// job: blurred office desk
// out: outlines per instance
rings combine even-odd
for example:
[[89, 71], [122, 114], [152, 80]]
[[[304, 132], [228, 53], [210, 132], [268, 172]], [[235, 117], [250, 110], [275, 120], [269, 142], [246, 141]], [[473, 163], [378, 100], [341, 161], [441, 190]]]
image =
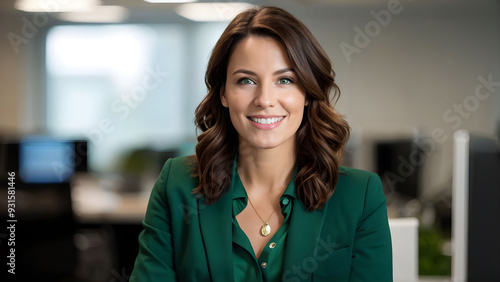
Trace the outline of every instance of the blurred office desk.
[[95, 179], [91, 177], [84, 177], [76, 179], [72, 188], [73, 209], [79, 223], [84, 224], [135, 224], [140, 225], [144, 218], [151, 189], [141, 190], [130, 192], [119, 192], [119, 189], [112, 189], [102, 184], [102, 180]]
[[145, 214], [149, 197], [149, 193], [121, 193], [102, 191], [78, 191], [73, 198], [74, 211], [79, 223], [86, 224], [141, 224]]

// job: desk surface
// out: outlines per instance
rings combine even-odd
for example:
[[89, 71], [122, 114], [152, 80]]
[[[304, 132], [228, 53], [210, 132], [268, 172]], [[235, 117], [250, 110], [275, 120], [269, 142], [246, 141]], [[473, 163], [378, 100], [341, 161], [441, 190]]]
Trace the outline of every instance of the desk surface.
[[120, 193], [116, 190], [102, 185], [102, 181], [91, 177], [82, 177], [75, 180], [72, 186], [72, 195], [73, 209], [78, 221], [84, 224], [105, 224], [109, 223], [118, 224], [122, 223], [135, 224], [141, 224], [145, 214], [150, 193], [152, 188], [152, 184], [150, 189], [134, 192]]

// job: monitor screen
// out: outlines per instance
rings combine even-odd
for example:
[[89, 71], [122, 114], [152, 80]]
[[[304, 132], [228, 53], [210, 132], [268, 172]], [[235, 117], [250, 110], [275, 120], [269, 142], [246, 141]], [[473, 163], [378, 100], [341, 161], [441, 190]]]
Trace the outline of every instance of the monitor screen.
[[413, 159], [421, 159], [423, 154], [421, 150], [412, 139], [399, 140], [380, 141], [375, 144], [375, 153], [377, 172], [381, 177], [385, 195], [388, 195], [395, 192], [398, 196], [409, 200], [418, 198], [419, 192], [420, 165], [412, 165]]
[[68, 182], [75, 170], [75, 145], [73, 142], [61, 141], [45, 138], [36, 138], [30, 137], [22, 140], [19, 145], [19, 173], [23, 182], [28, 183], [57, 183]]

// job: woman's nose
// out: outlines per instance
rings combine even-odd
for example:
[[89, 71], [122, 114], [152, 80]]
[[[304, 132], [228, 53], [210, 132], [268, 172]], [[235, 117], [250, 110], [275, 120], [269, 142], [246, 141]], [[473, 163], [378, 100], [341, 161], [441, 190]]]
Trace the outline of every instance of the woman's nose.
[[254, 102], [255, 105], [263, 108], [272, 107], [276, 105], [276, 99], [275, 90], [273, 86], [274, 85], [266, 84], [261, 84], [257, 87], [256, 92], [256, 94]]

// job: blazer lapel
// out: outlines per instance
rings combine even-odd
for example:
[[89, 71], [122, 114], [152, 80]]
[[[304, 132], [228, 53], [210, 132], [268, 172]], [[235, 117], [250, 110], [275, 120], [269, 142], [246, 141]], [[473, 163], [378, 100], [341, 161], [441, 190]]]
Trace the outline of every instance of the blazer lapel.
[[198, 199], [200, 223], [201, 233], [205, 248], [211, 277], [211, 281], [233, 281], [234, 277], [232, 263], [232, 192], [231, 190], [226, 193], [215, 203], [211, 205], [206, 205], [203, 198]]
[[317, 248], [327, 209], [328, 203], [321, 209], [316, 210], [312, 212], [308, 212], [302, 202], [297, 198], [294, 200], [288, 233], [283, 270], [283, 278], [299, 277], [301, 281], [310, 281], [312, 275], [306, 271], [311, 267], [311, 260], [314, 260], [316, 247]]

